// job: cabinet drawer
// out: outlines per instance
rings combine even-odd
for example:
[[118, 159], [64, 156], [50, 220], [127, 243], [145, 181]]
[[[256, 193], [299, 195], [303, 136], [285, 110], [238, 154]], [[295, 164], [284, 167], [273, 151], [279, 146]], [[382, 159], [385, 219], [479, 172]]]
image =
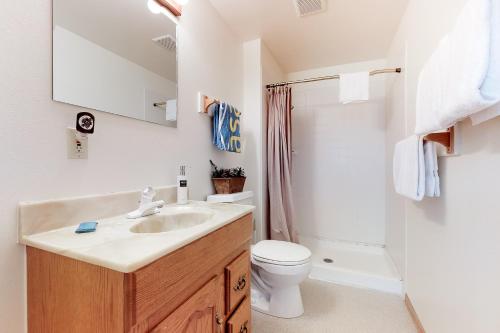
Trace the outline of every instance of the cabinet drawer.
[[240, 302], [243, 299], [250, 289], [250, 261], [249, 252], [245, 251], [229, 265], [225, 268], [226, 274], [226, 313], [230, 313]]
[[232, 316], [227, 323], [227, 329], [226, 333], [251, 333], [251, 306], [249, 297], [244, 299], [244, 300]]

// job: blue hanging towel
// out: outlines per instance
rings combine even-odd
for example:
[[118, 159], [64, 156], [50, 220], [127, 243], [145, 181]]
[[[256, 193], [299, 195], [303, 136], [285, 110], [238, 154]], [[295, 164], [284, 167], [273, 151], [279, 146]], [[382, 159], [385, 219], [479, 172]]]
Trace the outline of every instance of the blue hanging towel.
[[241, 153], [240, 123], [241, 113], [234, 107], [226, 103], [220, 103], [218, 108], [215, 107], [213, 121], [213, 143], [219, 150], [238, 153]]

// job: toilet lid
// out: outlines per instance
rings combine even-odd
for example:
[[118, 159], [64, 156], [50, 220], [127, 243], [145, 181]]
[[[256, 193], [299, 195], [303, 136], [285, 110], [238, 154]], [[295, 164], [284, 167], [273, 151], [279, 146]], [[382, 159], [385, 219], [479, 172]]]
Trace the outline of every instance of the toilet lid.
[[289, 242], [269, 240], [265, 240], [258, 243], [252, 247], [252, 255], [256, 260], [266, 262], [288, 265], [298, 265], [309, 261], [311, 254], [309, 249], [301, 245]]

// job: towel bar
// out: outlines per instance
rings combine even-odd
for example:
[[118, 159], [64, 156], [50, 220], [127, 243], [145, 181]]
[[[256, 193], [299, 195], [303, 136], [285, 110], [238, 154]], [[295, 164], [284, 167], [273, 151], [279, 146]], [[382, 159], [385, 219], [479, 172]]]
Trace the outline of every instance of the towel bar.
[[424, 141], [435, 142], [445, 146], [446, 150], [448, 154], [454, 154], [455, 150], [455, 128], [454, 126], [449, 128], [444, 132], [433, 133], [429, 134], [424, 137]]
[[167, 102], [156, 102], [158, 103], [153, 103], [153, 105], [154, 107], [159, 109], [163, 110], [165, 109], [161, 107], [168, 105], [167, 104]]

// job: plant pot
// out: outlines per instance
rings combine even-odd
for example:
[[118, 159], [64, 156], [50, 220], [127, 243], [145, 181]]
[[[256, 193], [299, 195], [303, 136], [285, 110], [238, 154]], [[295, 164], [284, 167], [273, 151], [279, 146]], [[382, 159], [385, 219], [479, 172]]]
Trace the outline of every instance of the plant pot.
[[213, 183], [217, 194], [229, 194], [233, 193], [242, 192], [243, 190], [246, 179], [246, 177], [235, 177], [231, 178], [212, 178]]

